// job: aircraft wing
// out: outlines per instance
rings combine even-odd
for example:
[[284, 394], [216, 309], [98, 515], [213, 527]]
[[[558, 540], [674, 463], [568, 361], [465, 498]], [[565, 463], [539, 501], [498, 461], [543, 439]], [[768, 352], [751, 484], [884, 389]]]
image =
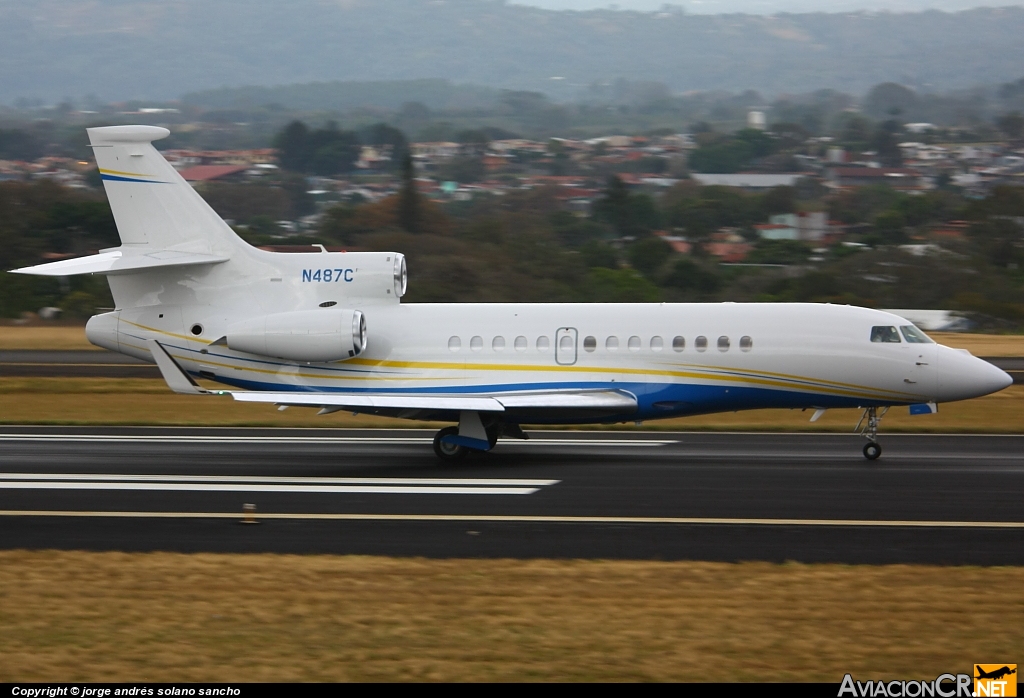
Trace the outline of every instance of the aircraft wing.
[[390, 414], [433, 412], [506, 412], [516, 415], [542, 415], [553, 412], [598, 415], [630, 414], [638, 408], [636, 396], [624, 391], [599, 389], [541, 390], [484, 394], [391, 392], [387, 393], [304, 392], [296, 391], [208, 391], [197, 384], [170, 355], [157, 340], [149, 339], [147, 344], [168, 386], [175, 392], [186, 394], [210, 393], [229, 394], [237, 402], [268, 403], [286, 406], [320, 407], [323, 413], [345, 409]]
[[322, 408], [384, 408], [410, 410], [440, 410], [498, 412], [526, 410], [532, 411], [552, 409], [589, 410], [617, 412], [633, 412], [637, 407], [636, 398], [625, 393], [603, 390], [569, 390], [565, 391], [535, 391], [507, 394], [495, 394], [391, 393], [289, 392], [229, 391], [233, 399], [242, 402], [259, 402], [293, 406], [318, 406]]

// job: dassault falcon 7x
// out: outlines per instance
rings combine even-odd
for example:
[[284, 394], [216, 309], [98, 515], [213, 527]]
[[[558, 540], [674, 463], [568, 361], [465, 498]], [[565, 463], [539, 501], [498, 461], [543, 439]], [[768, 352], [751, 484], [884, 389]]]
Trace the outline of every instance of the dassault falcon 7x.
[[[441, 459], [458, 459], [470, 451], [489, 451], [501, 437], [527, 438], [520, 425], [614, 423], [758, 408], [814, 409], [812, 421], [829, 408], [862, 408], [860, 431], [869, 439], [863, 454], [872, 461], [882, 453], [876, 437], [880, 418], [890, 406], [909, 406], [912, 413], [934, 412], [938, 402], [968, 399], [1001, 390], [1013, 382], [1006, 373], [966, 352], [938, 345], [906, 319], [880, 310], [825, 304], [400, 304], [407, 285], [406, 259], [397, 252], [273, 253], [246, 245], [151, 145], [170, 131], [154, 126], [118, 126], [87, 129], [122, 244], [90, 256], [17, 269], [17, 273], [51, 276], [106, 274], [117, 309], [90, 318], [85, 333], [94, 345], [156, 363], [172, 391], [281, 405], [316, 407], [321, 415], [341, 411], [457, 423], [438, 432], [433, 447]], [[196, 377], [225, 385], [223, 391], [201, 387]]]

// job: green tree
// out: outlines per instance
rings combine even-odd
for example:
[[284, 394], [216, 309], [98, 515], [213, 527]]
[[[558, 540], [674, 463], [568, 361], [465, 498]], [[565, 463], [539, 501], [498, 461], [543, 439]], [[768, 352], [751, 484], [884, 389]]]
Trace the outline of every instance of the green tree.
[[901, 244], [907, 242], [906, 225], [906, 219], [900, 211], [896, 210], [890, 210], [882, 213], [877, 216], [874, 223], [874, 227], [884, 244]]
[[273, 146], [277, 150], [278, 162], [283, 169], [299, 172], [306, 170], [310, 157], [308, 140], [309, 136], [309, 130], [303, 122], [297, 120], [291, 122], [280, 132], [274, 137]]
[[631, 265], [649, 279], [653, 279], [657, 273], [666, 263], [672, 252], [672, 248], [667, 242], [656, 236], [652, 236], [634, 243], [629, 247], [627, 255]]
[[722, 286], [722, 278], [715, 268], [711, 264], [699, 262], [688, 256], [682, 256], [675, 263], [664, 283], [668, 286], [687, 291], [694, 291], [700, 294], [706, 295], [715, 293]]
[[763, 208], [766, 215], [771, 215], [787, 213], [791, 213], [796, 211], [796, 192], [795, 188], [787, 186], [774, 187], [764, 194], [762, 201]]
[[401, 173], [402, 183], [398, 201], [397, 218], [398, 225], [407, 232], [414, 233], [418, 232], [420, 228], [420, 209], [419, 194], [416, 188], [414, 164], [410, 153], [406, 151], [402, 161]]
[[756, 243], [755, 247], [747, 257], [747, 262], [766, 264], [785, 264], [789, 265], [805, 263], [810, 255], [811, 251], [804, 243], [793, 240], [761, 240]]
[[619, 265], [619, 260], [617, 251], [611, 246], [606, 243], [598, 241], [591, 241], [583, 245], [579, 251], [583, 258], [585, 265], [589, 268], [600, 267], [610, 269], [617, 269]]
[[613, 303], [640, 302], [658, 302], [661, 298], [661, 291], [652, 283], [632, 269], [611, 269], [599, 267], [591, 269], [582, 290], [587, 300], [591, 302]]
[[886, 121], [875, 130], [870, 142], [870, 147], [876, 151], [879, 162], [886, 167], [901, 167], [903, 163], [902, 152], [898, 144], [897, 133], [900, 125], [894, 121]]
[[293, 121], [274, 137], [273, 144], [278, 153], [279, 164], [286, 170], [329, 176], [351, 171], [360, 153], [360, 145], [355, 133], [339, 130], [335, 123], [328, 123], [324, 128], [311, 131], [301, 121]]
[[661, 215], [652, 198], [643, 194], [632, 194], [619, 176], [611, 176], [603, 197], [594, 203], [593, 212], [595, 219], [606, 222], [612, 226], [619, 235], [636, 237], [643, 236], [658, 228], [661, 223]]

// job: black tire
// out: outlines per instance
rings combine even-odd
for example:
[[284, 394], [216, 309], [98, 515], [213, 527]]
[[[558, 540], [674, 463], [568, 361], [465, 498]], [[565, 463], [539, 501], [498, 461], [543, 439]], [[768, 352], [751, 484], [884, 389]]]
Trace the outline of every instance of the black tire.
[[864, 457], [869, 460], [873, 461], [879, 458], [882, 452], [881, 446], [875, 442], [870, 442], [864, 446], [863, 451]]
[[467, 455], [468, 449], [460, 445], [446, 444], [442, 442], [442, 438], [449, 435], [456, 435], [458, 432], [458, 427], [451, 426], [441, 429], [435, 436], [433, 442], [433, 449], [437, 457], [442, 460], [448, 462], [452, 462], [460, 460]]

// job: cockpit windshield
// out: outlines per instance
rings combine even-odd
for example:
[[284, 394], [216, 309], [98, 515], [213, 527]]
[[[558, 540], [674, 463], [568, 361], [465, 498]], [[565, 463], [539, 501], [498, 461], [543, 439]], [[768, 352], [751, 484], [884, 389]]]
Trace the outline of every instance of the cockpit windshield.
[[871, 342], [882, 343], [901, 343], [900, 336], [895, 326], [874, 326], [871, 331]]
[[908, 343], [933, 343], [935, 342], [922, 331], [914, 325], [907, 325], [899, 327], [905, 339]]

